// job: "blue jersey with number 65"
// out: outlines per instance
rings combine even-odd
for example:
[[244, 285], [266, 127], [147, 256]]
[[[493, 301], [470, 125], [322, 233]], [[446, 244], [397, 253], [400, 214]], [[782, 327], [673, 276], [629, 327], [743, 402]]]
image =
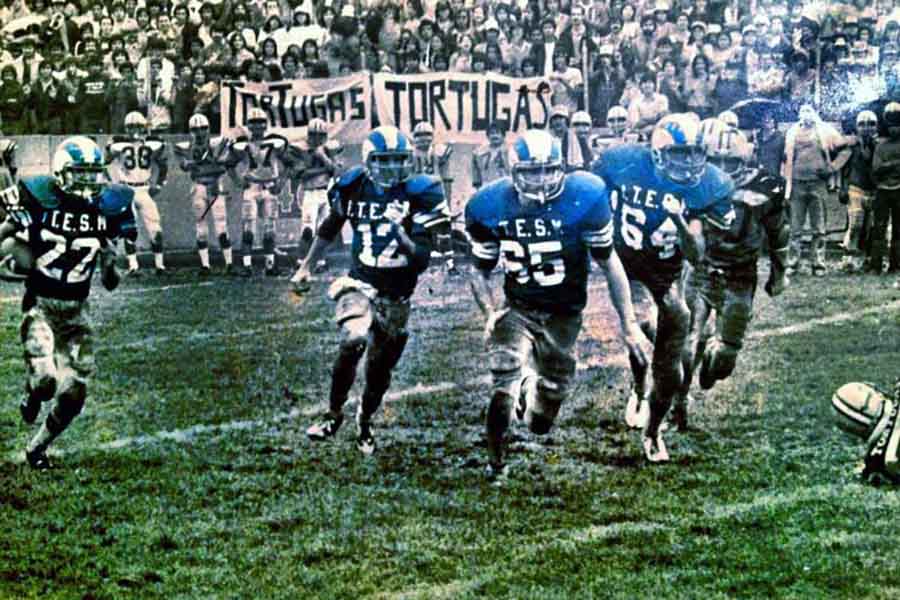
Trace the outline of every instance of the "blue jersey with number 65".
[[614, 215], [615, 247], [641, 256], [644, 260], [657, 261], [680, 265], [682, 258], [677, 229], [669, 214], [663, 207], [664, 198], [675, 199], [681, 207], [685, 219], [699, 218], [711, 226], [727, 230], [735, 215], [729, 199], [734, 187], [729, 176], [713, 165], [708, 165], [700, 182], [692, 186], [678, 184], [668, 179], [655, 167], [650, 148], [636, 145], [625, 145], [606, 150], [592, 166], [592, 172], [603, 179], [609, 188]]
[[513, 305], [558, 314], [578, 314], [586, 305], [589, 253], [601, 259], [609, 257], [612, 247], [612, 225], [608, 191], [602, 180], [584, 171], [567, 174], [561, 195], [544, 204], [534, 203], [522, 204], [510, 177], [502, 178], [483, 188], [468, 202], [466, 209], [466, 225], [471, 241], [476, 267], [483, 270], [493, 269], [501, 259], [505, 275], [504, 293]]
[[[413, 293], [419, 275], [428, 265], [431, 247], [431, 229], [448, 221], [447, 208], [440, 179], [423, 175], [417, 175], [390, 189], [381, 188], [369, 178], [364, 168], [357, 166], [344, 173], [329, 189], [330, 212], [316, 233], [325, 240], [334, 239], [345, 222], [349, 221], [353, 229], [351, 277], [372, 285], [383, 295], [394, 298], [407, 298]], [[406, 214], [402, 226], [409, 237], [416, 243], [417, 255], [408, 255], [403, 250], [389, 220], [384, 215], [390, 204], [398, 204]]]

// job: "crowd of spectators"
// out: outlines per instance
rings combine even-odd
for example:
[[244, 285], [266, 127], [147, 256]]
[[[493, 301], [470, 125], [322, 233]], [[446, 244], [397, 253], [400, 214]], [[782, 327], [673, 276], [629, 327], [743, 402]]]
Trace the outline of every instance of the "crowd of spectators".
[[637, 131], [651, 126], [663, 113], [690, 110], [706, 118], [749, 96], [816, 105], [824, 118], [836, 118], [843, 105], [892, 93], [900, 51], [900, 0], [809, 2], [781, 0], [590, 0], [585, 5], [569, 0], [388, 0], [222, 0], [218, 2], [145, 0], [7, 0], [0, 13], [4, 25], [0, 61], [0, 130], [4, 134], [98, 133], [121, 131], [123, 115], [136, 108], [144, 111], [156, 129], [182, 133], [192, 112], [206, 113], [216, 128], [220, 82], [224, 79], [265, 80], [335, 77], [361, 70], [412, 73], [447, 71], [548, 77], [553, 89], [552, 105], [587, 111], [596, 125], [604, 123], [608, 109], [618, 104], [628, 109], [630, 124]]

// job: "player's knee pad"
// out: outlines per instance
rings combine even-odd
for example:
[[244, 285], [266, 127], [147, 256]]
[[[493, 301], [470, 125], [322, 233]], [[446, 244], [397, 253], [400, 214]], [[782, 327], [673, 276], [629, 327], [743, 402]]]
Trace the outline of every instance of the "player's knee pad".
[[537, 382], [536, 401], [528, 406], [525, 415], [525, 423], [533, 433], [540, 435], [547, 434], [551, 428], [568, 391], [568, 384], [564, 382], [554, 381], [541, 377]]
[[263, 230], [264, 236], [269, 236], [274, 238], [275, 234], [276, 226], [275, 219], [272, 217], [266, 217], [263, 221]]
[[196, 226], [196, 235], [198, 247], [203, 243], [203, 247], [206, 247], [208, 240], [208, 236], [206, 224], [205, 222], [199, 222]]
[[522, 377], [523, 358], [509, 348], [499, 347], [491, 350], [488, 357], [493, 383], [492, 387], [494, 395], [502, 393], [514, 398], [519, 396]]
[[252, 249], [254, 241], [254, 230], [246, 227], [242, 233], [242, 246], [248, 250]]
[[355, 369], [356, 365], [365, 352], [367, 345], [367, 340], [364, 338], [345, 338], [340, 341], [338, 357], [334, 367], [335, 373], [342, 372], [348, 368]]
[[311, 228], [306, 227], [302, 230], [301, 235], [301, 241], [308, 244], [312, 242], [314, 235], [314, 233]]
[[231, 244], [229, 236], [227, 233], [219, 233], [218, 238], [219, 244], [222, 249], [227, 249], [231, 247]]
[[151, 250], [155, 253], [162, 252], [163, 248], [163, 237], [161, 231], [157, 231], [152, 237], [150, 242], [151, 246]]

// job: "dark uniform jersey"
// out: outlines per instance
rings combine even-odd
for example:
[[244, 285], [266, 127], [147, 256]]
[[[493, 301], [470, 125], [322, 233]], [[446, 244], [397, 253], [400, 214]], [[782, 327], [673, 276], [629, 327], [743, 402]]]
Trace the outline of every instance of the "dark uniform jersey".
[[[368, 176], [363, 167], [357, 166], [344, 173], [329, 190], [330, 213], [318, 230], [318, 235], [326, 240], [333, 240], [348, 219], [353, 229], [350, 276], [373, 286], [384, 296], [397, 299], [409, 297], [413, 293], [419, 274], [427, 267], [430, 254], [430, 229], [448, 221], [447, 208], [440, 180], [429, 176], [413, 176], [404, 183], [387, 190], [375, 184]], [[398, 238], [392, 234], [391, 222], [383, 215], [388, 205], [397, 202], [404, 206], [407, 215], [403, 223], [403, 228], [419, 248], [416, 256], [409, 256], [400, 251]]]
[[730, 269], [750, 266], [755, 267], [764, 238], [768, 239], [770, 255], [774, 258], [787, 251], [789, 232], [788, 224], [785, 218], [784, 179], [759, 168], [731, 197], [735, 216], [727, 229], [711, 228], [706, 232], [706, 261], [715, 268]]
[[466, 205], [466, 225], [471, 241], [476, 266], [481, 269], [493, 269], [502, 257], [505, 273], [504, 293], [513, 305], [552, 313], [569, 315], [581, 312], [586, 304], [589, 252], [599, 259], [608, 258], [613, 242], [613, 228], [608, 191], [602, 180], [588, 173], [579, 172], [567, 175], [561, 195], [546, 204], [522, 204], [510, 177], [502, 178], [481, 189]]
[[57, 187], [54, 179], [48, 176], [36, 176], [21, 179], [19, 185], [19, 205], [28, 218], [17, 224], [21, 227], [20, 238], [26, 238], [36, 262], [26, 281], [26, 289], [30, 295], [67, 300], [83, 300], [89, 295], [92, 276], [97, 262], [98, 251], [109, 242], [121, 237], [136, 240], [137, 233], [132, 207], [133, 190], [125, 186], [117, 185], [108, 186], [93, 204], [78, 196], [68, 195]]

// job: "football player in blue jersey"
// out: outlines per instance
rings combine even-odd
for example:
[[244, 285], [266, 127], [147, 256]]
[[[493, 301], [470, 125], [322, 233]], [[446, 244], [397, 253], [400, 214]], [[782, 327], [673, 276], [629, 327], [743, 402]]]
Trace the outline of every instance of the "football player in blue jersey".
[[659, 121], [652, 134], [650, 147], [626, 145], [608, 149], [591, 168], [610, 187], [614, 218], [614, 244], [623, 264], [635, 295], [649, 291], [658, 310], [655, 332], [650, 324], [644, 324], [655, 337], [652, 361], [653, 390], [646, 401], [646, 364], [631, 356], [634, 387], [626, 409], [626, 420], [630, 425], [643, 427], [643, 444], [646, 457], [650, 462], [663, 462], [669, 459], [659, 428], [681, 384], [683, 376], [681, 359], [688, 331], [690, 315], [679, 283], [684, 259], [696, 264], [703, 255], [703, 227], [727, 229], [735, 216], [730, 201], [733, 185], [731, 179], [717, 167], [708, 164], [701, 140], [700, 121], [694, 114], [670, 114]]
[[111, 291], [118, 285], [119, 277], [114, 265], [116, 240], [121, 237], [133, 242], [137, 235], [132, 206], [133, 192], [129, 187], [109, 184], [102, 150], [91, 138], [76, 136], [65, 139], [55, 151], [52, 160], [53, 176], [24, 177], [19, 182], [16, 209], [9, 212], [4, 226], [15, 229], [15, 245], [24, 247], [33, 259], [25, 282], [25, 293], [22, 305], [24, 316], [21, 328], [27, 371], [26, 396], [19, 407], [23, 420], [30, 425], [37, 419], [43, 402], [55, 401], [53, 407], [26, 449], [26, 459], [33, 468], [44, 469], [50, 466], [46, 453], [48, 447], [81, 411], [86, 397], [87, 383], [94, 370], [91, 328], [88, 321], [86, 301], [90, 291], [92, 275], [100, 258], [102, 284]]
[[[486, 423], [489, 456], [488, 477], [495, 478], [504, 473], [503, 442], [514, 411], [535, 434], [547, 434], [570, 388], [576, 369], [574, 348], [587, 298], [588, 265], [591, 257], [604, 268], [613, 304], [619, 316], [630, 355], [643, 357], [642, 345], [648, 344], [636, 321], [625, 272], [613, 248], [613, 227], [608, 192], [602, 180], [587, 172], [564, 173], [560, 141], [545, 131], [529, 130], [514, 143], [510, 151], [511, 177], [502, 178], [480, 189], [466, 206], [466, 227], [472, 243], [475, 272], [471, 283], [474, 296], [487, 321], [485, 333], [493, 382]], [[503, 303], [495, 302], [491, 291], [490, 276], [501, 258], [505, 274]]]
[[705, 258], [700, 264], [684, 266], [684, 291], [692, 315], [688, 341], [684, 350], [684, 374], [682, 386], [673, 408], [672, 420], [681, 430], [687, 426], [688, 395], [695, 370], [699, 366], [699, 384], [704, 389], [709, 389], [719, 380], [727, 378], [733, 371], [752, 316], [753, 300], [757, 284], [757, 260], [766, 241], [771, 268], [765, 290], [772, 297], [779, 296], [787, 284], [786, 271], [789, 243], [789, 226], [786, 219], [783, 178], [751, 163], [753, 148], [742, 133], [725, 122], [717, 119], [707, 119], [702, 124], [704, 144], [709, 162], [718, 166], [732, 178], [736, 187], [732, 197], [735, 216], [728, 229], [710, 228], [705, 231]]
[[319, 441], [335, 436], [343, 420], [342, 409], [354, 380], [359, 360], [366, 352], [365, 387], [356, 415], [358, 449], [365, 454], [371, 454], [376, 446], [370, 422], [390, 384], [392, 370], [400, 359], [408, 338], [406, 327], [410, 309], [410, 299], [420, 274], [428, 267], [434, 228], [447, 223], [448, 217], [442, 182], [437, 176], [413, 175], [413, 145], [407, 136], [394, 127], [384, 126], [372, 131], [362, 145], [363, 165], [352, 168], [341, 175], [329, 190], [330, 212], [319, 227], [308, 254], [292, 279], [296, 291], [301, 294], [308, 286], [310, 271], [348, 220], [353, 228], [352, 261], [349, 274], [334, 281], [327, 293], [336, 303], [336, 320], [341, 329], [340, 347], [332, 372], [329, 413], [325, 420], [307, 429], [308, 438]]

